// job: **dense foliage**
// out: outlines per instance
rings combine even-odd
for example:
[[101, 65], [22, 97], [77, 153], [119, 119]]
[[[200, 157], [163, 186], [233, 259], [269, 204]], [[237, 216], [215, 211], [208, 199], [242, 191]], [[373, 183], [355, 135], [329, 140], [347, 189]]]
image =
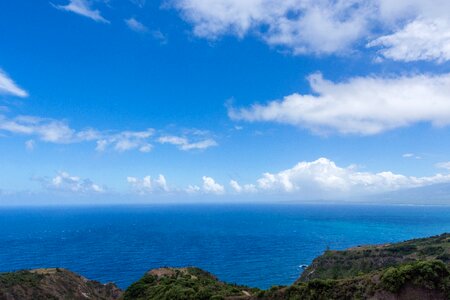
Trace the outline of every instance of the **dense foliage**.
[[124, 292], [124, 300], [137, 299], [144, 299], [148, 300], [153, 299], [167, 300], [188, 299], [204, 300], [211, 299], [223, 299], [230, 296], [244, 296], [255, 290], [240, 286], [224, 283], [219, 281], [212, 275], [198, 268], [187, 268], [183, 269], [172, 269], [172, 272], [163, 276], [159, 276], [152, 274], [147, 274], [138, 281], [133, 284]]

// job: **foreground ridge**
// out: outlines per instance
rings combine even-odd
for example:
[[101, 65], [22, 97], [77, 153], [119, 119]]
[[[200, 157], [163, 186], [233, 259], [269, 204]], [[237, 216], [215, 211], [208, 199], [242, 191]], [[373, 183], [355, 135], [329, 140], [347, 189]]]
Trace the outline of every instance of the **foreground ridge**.
[[450, 234], [446, 234], [392, 244], [368, 246], [360, 246], [342, 251], [326, 251], [314, 260], [295, 283], [290, 286], [277, 286], [267, 290], [263, 290], [222, 282], [210, 273], [195, 267], [177, 268], [163, 268], [151, 270], [123, 292], [111, 283], [104, 285], [63, 269], [43, 269], [0, 274], [0, 299], [99, 299], [110, 300], [114, 299], [133, 300], [210, 299], [247, 300], [266, 299], [271, 300], [318, 299], [380, 299], [392, 300], [396, 299], [439, 300], [450, 299]]

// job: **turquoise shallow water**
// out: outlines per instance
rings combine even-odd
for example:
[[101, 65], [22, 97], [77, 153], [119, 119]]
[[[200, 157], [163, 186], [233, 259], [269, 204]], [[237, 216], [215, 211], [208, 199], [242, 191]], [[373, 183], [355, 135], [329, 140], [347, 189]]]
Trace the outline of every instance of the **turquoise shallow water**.
[[139, 278], [149, 269], [164, 266], [197, 266], [216, 274], [221, 280], [265, 288], [274, 285], [284, 285], [292, 283], [301, 273], [299, 265], [308, 264], [328, 247], [332, 249], [340, 249], [363, 244], [384, 243], [450, 232], [450, 207], [344, 205], [184, 205], [180, 206], [131, 206], [97, 207], [33, 208], [0, 208], [0, 271], [47, 267], [65, 267], [90, 278], [104, 282], [113, 281], [123, 288]]

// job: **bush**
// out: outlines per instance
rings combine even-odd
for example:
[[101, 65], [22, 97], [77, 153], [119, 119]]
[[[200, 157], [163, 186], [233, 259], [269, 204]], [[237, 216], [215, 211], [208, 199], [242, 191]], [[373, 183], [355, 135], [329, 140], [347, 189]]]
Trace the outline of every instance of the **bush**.
[[389, 268], [382, 274], [381, 279], [382, 285], [388, 290], [395, 293], [399, 291], [406, 283], [411, 283], [411, 284], [429, 289], [439, 289], [443, 290], [447, 288], [446, 286], [448, 281], [449, 271], [446, 265], [442, 261], [436, 260], [430, 261], [421, 261], [396, 267]]

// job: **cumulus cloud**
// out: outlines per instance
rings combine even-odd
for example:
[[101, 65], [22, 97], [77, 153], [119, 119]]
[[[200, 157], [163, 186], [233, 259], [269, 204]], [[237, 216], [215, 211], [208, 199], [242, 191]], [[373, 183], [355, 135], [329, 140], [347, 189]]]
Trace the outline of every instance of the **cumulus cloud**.
[[73, 176], [66, 172], [59, 172], [55, 177], [51, 178], [37, 178], [36, 180], [42, 184], [44, 188], [50, 191], [70, 192], [75, 193], [103, 193], [105, 190], [105, 188], [93, 182], [89, 179], [84, 179], [77, 176]]
[[102, 16], [100, 11], [97, 9], [93, 9], [89, 0], [70, 0], [68, 4], [64, 5], [53, 5], [54, 7], [58, 9], [75, 13], [91, 19], [97, 22], [107, 23], [111, 23], [109, 21]]
[[[334, 199], [352, 196], [361, 196], [392, 191], [403, 189], [419, 187], [442, 183], [450, 183], [450, 175], [437, 174], [433, 176], [425, 177], [417, 177], [398, 174], [388, 171], [376, 173], [358, 171], [354, 166], [344, 167], [337, 166], [336, 163], [326, 158], [321, 158], [314, 161], [308, 162], [301, 162], [291, 168], [275, 173], [266, 172], [256, 182], [251, 191], [263, 194], [281, 194], [285, 193], [293, 195], [299, 199]], [[241, 193], [248, 192], [235, 182], [231, 181], [231, 185], [235, 191]]]
[[192, 150], [196, 150], [194, 149], [201, 150], [206, 149], [215, 146], [217, 146], [217, 142], [215, 140], [211, 139], [210, 138], [194, 142], [190, 142], [187, 138], [183, 137], [176, 136], [172, 136], [166, 135], [168, 136], [162, 136], [158, 139], [159, 143], [164, 144], [170, 144], [178, 146], [181, 150], [187, 151]]
[[128, 184], [130, 185], [133, 191], [143, 195], [156, 192], [168, 192], [170, 191], [165, 178], [161, 173], [156, 179], [152, 179], [151, 176], [146, 176], [141, 179], [134, 177], [129, 176], [127, 179]]
[[226, 191], [224, 186], [218, 183], [211, 177], [207, 176], [203, 176], [202, 179], [203, 183], [201, 186], [195, 185], [189, 185], [185, 191], [189, 194], [196, 194], [200, 193], [205, 194], [210, 194], [221, 195], [225, 193]]
[[0, 94], [7, 95], [11, 95], [24, 98], [28, 96], [28, 93], [20, 87], [9, 77], [7, 73], [0, 69]]
[[370, 39], [375, 39], [368, 45], [387, 47], [379, 52], [386, 57], [401, 60], [448, 60], [448, 28], [450, 2], [446, 0], [350, 0], [287, 0], [283, 1], [269, 0], [171, 0], [172, 5], [181, 12], [183, 18], [192, 24], [194, 34], [202, 38], [215, 39], [225, 35], [234, 35], [240, 38], [251, 34], [259, 37], [270, 45], [285, 47], [295, 54], [313, 53], [323, 54], [347, 52], [359, 44], [363, 44]]
[[226, 191], [225, 190], [224, 186], [216, 182], [212, 177], [204, 176], [202, 178], [203, 182], [202, 191], [206, 193], [218, 194], [222, 194]]
[[237, 193], [252, 193], [257, 192], [257, 189], [255, 185], [253, 184], [247, 184], [243, 185], [239, 184], [236, 180], [230, 180], [230, 186], [234, 192], [235, 191]]
[[132, 17], [133, 18], [125, 19], [125, 21], [126, 25], [132, 30], [137, 32], [141, 32], [143, 33], [148, 32], [148, 28], [143, 24], [136, 19]]
[[389, 35], [380, 37], [369, 43], [367, 47], [374, 47], [378, 46], [382, 47], [379, 52], [383, 57], [399, 61], [404, 61], [408, 62], [421, 60], [442, 62], [450, 60], [450, 19], [418, 19], [406, 24], [404, 28]]
[[384, 78], [372, 76], [352, 78], [344, 82], [336, 83], [324, 79], [320, 73], [309, 76], [309, 82], [314, 94], [294, 94], [287, 96], [282, 100], [273, 101], [266, 104], [255, 104], [248, 108], [237, 109], [229, 107], [229, 116], [233, 119], [253, 122], [258, 121], [269, 121], [293, 125], [321, 133], [336, 132], [343, 134], [353, 134], [370, 135], [401, 127], [409, 126], [421, 122], [428, 122], [435, 126], [447, 126], [450, 122], [450, 74], [436, 75], [415, 75]]
[[186, 188], [186, 192], [189, 194], [195, 194], [201, 191], [201, 188], [199, 186], [195, 185], [190, 185]]

